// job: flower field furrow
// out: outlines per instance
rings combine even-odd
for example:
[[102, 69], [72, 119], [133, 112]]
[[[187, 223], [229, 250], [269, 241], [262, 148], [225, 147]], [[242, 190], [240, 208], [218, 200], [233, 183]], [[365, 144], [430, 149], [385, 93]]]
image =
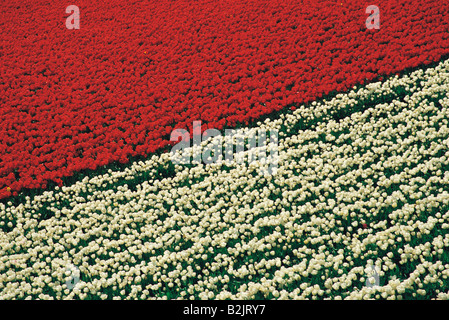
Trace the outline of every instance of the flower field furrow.
[[411, 68], [437, 61], [449, 53], [448, 1], [390, 0], [381, 2], [381, 29], [370, 29], [366, 27], [368, 1], [351, 0], [335, 1], [288, 0], [284, 1], [201, 0], [149, 1], [75, 1], [80, 11], [80, 28], [72, 31], [67, 28], [66, 4], [39, 0], [25, 3], [17, 0], [5, 0], [0, 3], [2, 35], [0, 41], [0, 199], [26, 194], [55, 185], [61, 186], [78, 173], [110, 165], [127, 163], [131, 159], [144, 159], [170, 145], [169, 134], [175, 127], [190, 129], [193, 121], [202, 120], [204, 129], [245, 126], [261, 117], [300, 104], [305, 104], [333, 93], [347, 91], [355, 85], [365, 84]]
[[[78, 299], [264, 299], [402, 299], [423, 298], [447, 299], [449, 295], [449, 188], [449, 59], [434, 67], [360, 87], [309, 107], [303, 106], [278, 118], [260, 122], [257, 128], [241, 128], [236, 135], [243, 137], [255, 130], [279, 130], [278, 165], [275, 174], [267, 174], [262, 168], [268, 164], [248, 161], [255, 150], [243, 151], [244, 163], [224, 162], [209, 164], [173, 165], [168, 153], [135, 163], [123, 171], [113, 171], [44, 193], [16, 205], [11, 202], [0, 205], [0, 298]], [[193, 155], [213, 143], [225, 144], [225, 138], [215, 136], [193, 150]], [[72, 288], [67, 281], [75, 276], [80, 279]]]

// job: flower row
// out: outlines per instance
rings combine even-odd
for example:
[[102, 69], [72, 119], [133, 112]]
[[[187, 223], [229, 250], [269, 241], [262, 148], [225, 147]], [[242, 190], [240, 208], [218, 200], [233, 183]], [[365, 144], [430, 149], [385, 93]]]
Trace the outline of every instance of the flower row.
[[[447, 298], [447, 278], [449, 274], [449, 209], [448, 176], [449, 158], [449, 61], [443, 61], [435, 68], [417, 71], [406, 77], [393, 77], [383, 83], [378, 82], [314, 105], [314, 110], [301, 106], [294, 113], [259, 123], [259, 130], [277, 130], [279, 134], [279, 158], [276, 175], [263, 175], [255, 163], [173, 165], [169, 153], [136, 163], [126, 170], [84, 179], [72, 186], [46, 192], [17, 206], [0, 204], [0, 298], [5, 299], [174, 299], [228, 299], [265, 298], [288, 299], [368, 299]], [[373, 286], [372, 266], [378, 271], [380, 284]], [[368, 103], [383, 98], [385, 103]], [[240, 129], [244, 134], [253, 129]]]
[[396, 73], [404, 69], [435, 61], [449, 52], [448, 24], [445, 6], [436, 1], [410, 1], [388, 0], [381, 5], [381, 30], [369, 30], [365, 28], [367, 2], [352, 0], [333, 4], [310, 1], [285, 1], [281, 4], [268, 1], [226, 1], [217, 3], [206, 0], [192, 2], [180, 1], [142, 1], [133, 4], [116, 1], [97, 3], [81, 0], [76, 3], [80, 10], [80, 30], [67, 30], [64, 19], [65, 4], [48, 5], [47, 1], [38, 0], [25, 6], [13, 5], [9, 0], [0, 4], [2, 11], [2, 78], [0, 88], [0, 199], [15, 195], [24, 189], [46, 188], [50, 180], [62, 186], [62, 179], [84, 169], [94, 169], [116, 161], [124, 163], [132, 156], [146, 156], [169, 144], [169, 134], [175, 127], [188, 129], [194, 119], [205, 123], [204, 129], [229, 127], [248, 122], [285, 107], [312, 101], [334, 91], [346, 90], [357, 84], [369, 82], [377, 77]]

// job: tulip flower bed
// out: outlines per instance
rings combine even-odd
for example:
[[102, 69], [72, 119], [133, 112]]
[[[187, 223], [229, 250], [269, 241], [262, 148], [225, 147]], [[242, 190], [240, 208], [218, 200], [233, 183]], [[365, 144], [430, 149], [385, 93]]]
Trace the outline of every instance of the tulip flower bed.
[[170, 144], [169, 134], [175, 127], [187, 129], [196, 119], [203, 122], [203, 129], [233, 127], [290, 106], [309, 102], [333, 92], [345, 91], [357, 84], [367, 83], [405, 69], [436, 61], [449, 52], [448, 5], [439, 1], [410, 0], [406, 2], [398, 0], [381, 1], [381, 30], [368, 30], [365, 25], [367, 15], [364, 10], [372, 2], [355, 0], [336, 1], [294, 0], [275, 2], [267, 0], [251, 1], [132, 1], [75, 1], [80, 10], [80, 30], [68, 30], [65, 25], [65, 2], [49, 5], [48, 1], [38, 0], [24, 4], [20, 1], [6, 0], [0, 3], [2, 36], [0, 40], [1, 71], [0, 88], [0, 200], [30, 189], [46, 189], [49, 183], [63, 185], [63, 179], [83, 170], [93, 170], [114, 162], [126, 163], [130, 157], [145, 157]]
[[[449, 93], [449, 59], [432, 68], [415, 71], [403, 77], [394, 76], [383, 82], [375, 82], [308, 106], [299, 106], [296, 110], [259, 123], [259, 129], [279, 131], [279, 153], [278, 170], [275, 175], [259, 175], [259, 163], [247, 164], [172, 165], [168, 152], [134, 164], [124, 170], [86, 178], [71, 186], [58, 187], [15, 205], [11, 202], [0, 205], [0, 299], [7, 299], [252, 299], [256, 298], [283, 299], [445, 299], [449, 298]], [[73, 289], [66, 287], [68, 265], [76, 266], [80, 280]], [[372, 266], [376, 267], [380, 278], [378, 286], [367, 286], [367, 275]], [[241, 128], [241, 136], [255, 129]]]

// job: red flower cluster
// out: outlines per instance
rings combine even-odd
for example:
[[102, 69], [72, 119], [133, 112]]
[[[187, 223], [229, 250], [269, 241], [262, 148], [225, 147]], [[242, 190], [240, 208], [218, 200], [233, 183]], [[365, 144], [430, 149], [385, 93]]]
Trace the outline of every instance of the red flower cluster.
[[37, 0], [30, 2], [5, 0], [0, 3], [0, 61], [0, 199], [24, 188], [45, 188], [49, 180], [61, 184], [61, 178], [82, 169], [93, 169], [115, 161], [126, 162], [130, 156], [149, 154], [170, 143], [169, 134], [175, 128], [190, 128], [194, 120], [202, 120], [202, 129], [232, 127], [238, 122], [243, 123], [295, 103], [305, 103], [336, 90], [345, 90], [356, 84], [371, 81], [379, 75], [394, 74], [404, 69], [437, 60], [449, 51], [448, 4], [437, 0], [386, 0], [380, 3], [380, 30], [368, 30], [365, 25], [367, 17], [365, 10], [371, 2], [356, 0], [322, 1], [309, 0], [259, 1], [226, 0], [120, 1], [95, 1], [79, 0], [76, 4], [80, 9], [80, 30], [67, 30], [65, 6], [57, 1]]

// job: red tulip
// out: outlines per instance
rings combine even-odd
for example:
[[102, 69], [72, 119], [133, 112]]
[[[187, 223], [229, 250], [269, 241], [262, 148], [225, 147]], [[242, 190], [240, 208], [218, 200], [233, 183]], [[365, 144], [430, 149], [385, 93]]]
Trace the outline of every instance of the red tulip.
[[[163, 1], [152, 4], [156, 17], [147, 20], [146, 13], [135, 5], [115, 6], [115, 0], [100, 4], [83, 4], [83, 10], [121, 16], [127, 24], [109, 24], [102, 14], [86, 15], [79, 33], [66, 30], [59, 16], [41, 0], [37, 0], [25, 7], [2, 10], [2, 39], [10, 44], [1, 47], [2, 65], [2, 80], [0, 86], [0, 159], [0, 199], [9, 196], [5, 188], [17, 182], [17, 193], [22, 188], [44, 187], [49, 179], [61, 184], [58, 179], [83, 169], [96, 168], [116, 160], [126, 163], [131, 155], [148, 155], [169, 143], [169, 135], [173, 127], [186, 128], [195, 120], [202, 120], [210, 129], [247, 123], [251, 120], [293, 104], [303, 104], [317, 99], [335, 90], [343, 91], [355, 85], [393, 74], [399, 74], [401, 70], [436, 61], [449, 52], [448, 20], [443, 10], [432, 10], [438, 2], [412, 0], [399, 6], [397, 0], [385, 0], [381, 9], [384, 25], [376, 32], [368, 32], [362, 28], [366, 19], [365, 3], [355, 0], [346, 0], [344, 6], [328, 6], [327, 2], [305, 1], [285, 1], [281, 7], [264, 0], [252, 2], [242, 1], [233, 2], [224, 8], [207, 1], [189, 2], [180, 7]], [[29, 24], [16, 24], [17, 17], [30, 11], [40, 13], [32, 23], [36, 31], [31, 42], [29, 37]], [[245, 14], [257, 12], [257, 19], [240, 19], [234, 12]], [[196, 12], [195, 21], [175, 18], [192, 11]], [[109, 29], [106, 37], [98, 27], [107, 24]], [[426, 13], [431, 10], [433, 19], [426, 19]], [[65, 39], [80, 45], [68, 46]], [[62, 28], [55, 31], [54, 26], [59, 24]]]

